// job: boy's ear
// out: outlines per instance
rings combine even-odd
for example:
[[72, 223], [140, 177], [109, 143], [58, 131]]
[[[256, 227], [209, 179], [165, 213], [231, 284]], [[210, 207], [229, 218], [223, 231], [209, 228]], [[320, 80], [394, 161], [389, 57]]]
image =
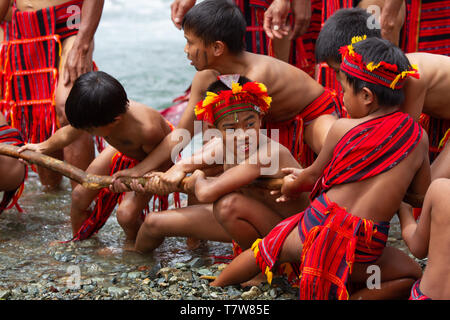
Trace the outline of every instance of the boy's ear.
[[213, 44], [213, 52], [214, 56], [218, 57], [219, 56], [223, 55], [224, 51], [225, 51], [226, 45], [221, 41], [215, 41]]
[[121, 113], [120, 115], [119, 115], [115, 117], [113, 122], [112, 123], [112, 124], [116, 124], [118, 122], [122, 120], [123, 116]]
[[375, 96], [373, 92], [369, 89], [367, 87], [363, 87], [360, 93], [361, 95], [362, 101], [367, 107], [375, 101]]

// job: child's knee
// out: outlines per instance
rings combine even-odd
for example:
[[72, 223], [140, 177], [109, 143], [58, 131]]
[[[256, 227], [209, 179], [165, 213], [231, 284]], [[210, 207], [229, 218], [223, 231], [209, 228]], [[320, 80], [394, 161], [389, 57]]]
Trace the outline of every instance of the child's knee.
[[226, 195], [219, 200], [214, 203], [213, 207], [213, 211], [216, 218], [219, 222], [229, 221], [236, 218], [239, 213], [240, 208], [239, 203], [240, 197], [242, 196], [236, 193]]

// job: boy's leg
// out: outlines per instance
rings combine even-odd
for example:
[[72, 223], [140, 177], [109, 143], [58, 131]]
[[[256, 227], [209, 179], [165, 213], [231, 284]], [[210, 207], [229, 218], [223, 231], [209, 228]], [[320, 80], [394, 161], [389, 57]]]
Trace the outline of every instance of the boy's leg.
[[225, 242], [231, 242], [231, 238], [213, 216], [211, 204], [203, 204], [159, 212], [154, 212], [148, 215], [141, 226], [137, 235], [135, 247], [138, 252], [147, 252], [152, 251], [158, 247], [163, 241], [165, 237], [173, 236], [184, 237], [193, 237], [198, 239]]
[[272, 228], [284, 219], [278, 214], [259, 201], [256, 200], [239, 193], [230, 193], [214, 203], [214, 215], [219, 223], [221, 224], [231, 237], [235, 241], [245, 250], [251, 246], [256, 239], [262, 238], [269, 233]]
[[116, 213], [117, 221], [124, 231], [126, 236], [125, 244], [125, 248], [128, 249], [134, 248], [136, 237], [138, 233], [140, 227], [143, 222], [141, 218], [141, 212], [145, 209], [149, 202], [152, 196], [151, 194], [141, 194], [133, 192], [126, 192], [118, 208]]
[[[85, 220], [89, 217], [89, 213], [87, 210], [100, 191], [101, 190], [90, 190], [85, 188], [78, 184], [72, 191], [71, 213], [70, 214], [73, 234], [75, 235]], [[85, 172], [101, 175], [109, 175], [110, 171], [111, 160], [117, 151], [117, 150], [111, 147], [107, 147], [89, 166]]]
[[[415, 281], [421, 277], [422, 271], [419, 265], [404, 252], [396, 248], [390, 247], [386, 247], [383, 252], [382, 256], [378, 260], [372, 264], [365, 264], [355, 263], [353, 267], [353, 271], [349, 278], [349, 284], [359, 288], [359, 290], [351, 293], [350, 299], [365, 300], [371, 299], [378, 300], [406, 299], [409, 297], [411, 288]], [[372, 269], [368, 269], [371, 265]]]
[[[257, 263], [254, 253], [251, 249], [247, 249], [233, 260], [211, 284], [213, 286], [221, 286], [221, 287], [245, 282], [253, 278], [261, 271]], [[275, 267], [286, 262], [300, 262], [302, 247], [302, 242], [301, 242], [297, 227], [294, 227], [284, 241], [276, 262]]]
[[[94, 144], [92, 136], [87, 132], [80, 135], [80, 137], [71, 144], [64, 148], [64, 160], [73, 165], [83, 170], [85, 170], [91, 163], [95, 156]], [[65, 114], [65, 103], [68, 96], [73, 85], [73, 83], [71, 83], [66, 86], [63, 81], [64, 69], [68, 54], [73, 46], [76, 36], [71, 36], [64, 40], [62, 44], [61, 63], [60, 61], [59, 74], [60, 79], [57, 86], [55, 96], [56, 110], [59, 122], [62, 127], [68, 124]], [[92, 62], [93, 48], [93, 44], [92, 44], [89, 54]], [[72, 181], [72, 188], [77, 184]]]

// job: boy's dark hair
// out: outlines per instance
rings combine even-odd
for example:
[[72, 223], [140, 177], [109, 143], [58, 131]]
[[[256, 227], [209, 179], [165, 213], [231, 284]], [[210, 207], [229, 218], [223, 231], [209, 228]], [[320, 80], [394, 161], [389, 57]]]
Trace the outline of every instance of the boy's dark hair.
[[246, 21], [241, 11], [235, 4], [228, 0], [206, 0], [191, 8], [184, 17], [182, 23], [182, 28], [194, 33], [198, 37], [202, 39], [207, 46], [216, 41], [221, 41], [226, 44], [230, 52], [236, 54], [245, 50], [244, 38], [246, 30]]
[[[375, 65], [382, 61], [386, 62], [390, 64], [397, 65], [399, 72], [410, 70], [411, 66], [410, 62], [401, 49], [387, 40], [379, 38], [370, 38], [353, 44], [354, 51], [362, 56], [363, 61], [366, 65], [372, 61]], [[346, 76], [349, 83], [352, 87], [355, 93], [360, 92], [365, 87], [371, 90], [377, 98], [379, 106], [397, 106], [404, 102], [404, 93], [403, 89], [398, 89], [394, 90], [384, 86], [371, 83], [361, 80], [342, 71]]]
[[359, 8], [351, 8], [347, 9], [341, 9], [335, 12], [332, 16], [327, 19], [318, 36], [315, 47], [316, 62], [325, 62], [328, 60], [333, 60], [336, 62], [341, 63], [341, 56], [339, 50], [342, 46], [349, 45], [353, 37], [367, 35], [367, 38], [374, 37], [381, 38], [381, 31], [377, 28], [369, 28], [367, 24], [368, 20], [371, 16], [366, 10]]
[[117, 80], [105, 72], [98, 71], [94, 72], [89, 72], [82, 75], [76, 80], [70, 92], [65, 105], [65, 111], [67, 119], [72, 126], [79, 129], [84, 129], [104, 126], [113, 122], [116, 117], [126, 112], [128, 107], [129, 102], [125, 90], [118, 80]]
[[[207, 89], [207, 91], [212, 92], [217, 94], [221, 91], [228, 90], [232, 90], [220, 80], [216, 80], [215, 82], [211, 83]], [[238, 82], [240, 86], [244, 85], [244, 84], [252, 81], [244, 76], [240, 76]]]

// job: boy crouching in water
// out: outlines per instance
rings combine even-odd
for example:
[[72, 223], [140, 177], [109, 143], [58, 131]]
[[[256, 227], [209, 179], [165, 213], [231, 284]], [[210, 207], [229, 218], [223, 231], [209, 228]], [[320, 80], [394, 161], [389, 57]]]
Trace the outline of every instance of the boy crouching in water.
[[[110, 175], [119, 170], [133, 166], [146, 157], [172, 129], [171, 125], [163, 118], [159, 112], [145, 105], [129, 100], [123, 86], [113, 77], [102, 71], [85, 73], [76, 80], [66, 102], [65, 112], [70, 125], [61, 128], [47, 140], [39, 144], [27, 144], [21, 150], [27, 149], [43, 153], [48, 153], [71, 143], [81, 132], [86, 131], [95, 136], [102, 136], [109, 145], [92, 162], [87, 169], [87, 173], [101, 175]], [[152, 194], [138, 194], [134, 192], [114, 193], [106, 188], [99, 190], [89, 190], [78, 184], [73, 190], [70, 216], [73, 234], [73, 240], [81, 240], [86, 239], [98, 231], [104, 224], [119, 201], [120, 202], [116, 215], [118, 221], [125, 233], [126, 239], [125, 248], [133, 248], [135, 239], [139, 228], [143, 220], [143, 210], [147, 210]], [[167, 198], [161, 199], [160, 209], [167, 209], [168, 205]], [[172, 163], [168, 160], [159, 170], [167, 170]], [[89, 207], [96, 198], [95, 209]]]
[[[303, 210], [308, 204], [307, 194], [281, 204], [276, 203], [276, 196], [271, 196], [269, 190], [252, 186], [240, 189], [258, 178], [280, 178], [285, 175], [281, 172], [281, 167], [294, 167], [300, 169], [299, 165], [288, 149], [260, 133], [261, 118], [269, 108], [271, 100], [264, 85], [238, 75], [219, 77], [219, 80], [210, 85], [206, 98], [197, 104], [195, 111], [198, 119], [207, 123], [220, 139], [212, 139], [196, 157], [200, 156], [201, 161], [196, 161], [192, 158], [183, 160], [174, 165], [165, 175], [178, 177], [179, 182], [189, 173], [193, 172], [188, 187], [202, 204], [174, 210], [148, 215], [139, 231], [136, 243], [136, 251], [145, 252], [153, 250], [160, 245], [166, 236], [186, 236], [205, 240], [234, 241], [243, 248], [248, 248], [256, 239], [265, 235], [278, 223], [299, 208]], [[243, 210], [232, 212], [226, 217], [215, 217], [214, 207], [216, 201], [225, 195], [235, 193], [245, 205], [245, 215], [241, 214]], [[196, 169], [216, 165], [219, 160], [223, 165], [224, 172], [217, 177], [205, 178], [204, 172]]]
[[[404, 98], [402, 87], [408, 75], [417, 75], [403, 52], [388, 41], [376, 38], [372, 38], [341, 48], [343, 57], [341, 66], [345, 105], [351, 118], [338, 120], [331, 128], [323, 148], [315, 162], [309, 167], [303, 170], [296, 169], [284, 179], [279, 202], [293, 198], [300, 192], [311, 191], [311, 205], [304, 211], [287, 219], [274, 228], [264, 239], [257, 240], [251, 248], [237, 257], [232, 262], [211, 285], [222, 286], [245, 282], [261, 270], [270, 277], [280, 263], [289, 262], [300, 277], [300, 299], [386, 299], [407, 298], [412, 285], [421, 275], [420, 266], [398, 249], [386, 247], [390, 221], [398, 209], [408, 189], [412, 192], [423, 195], [430, 183], [427, 136], [418, 124], [408, 115], [399, 111], [399, 106]], [[372, 265], [379, 266], [379, 289], [369, 289], [365, 283], [371, 274], [367, 267]]]

